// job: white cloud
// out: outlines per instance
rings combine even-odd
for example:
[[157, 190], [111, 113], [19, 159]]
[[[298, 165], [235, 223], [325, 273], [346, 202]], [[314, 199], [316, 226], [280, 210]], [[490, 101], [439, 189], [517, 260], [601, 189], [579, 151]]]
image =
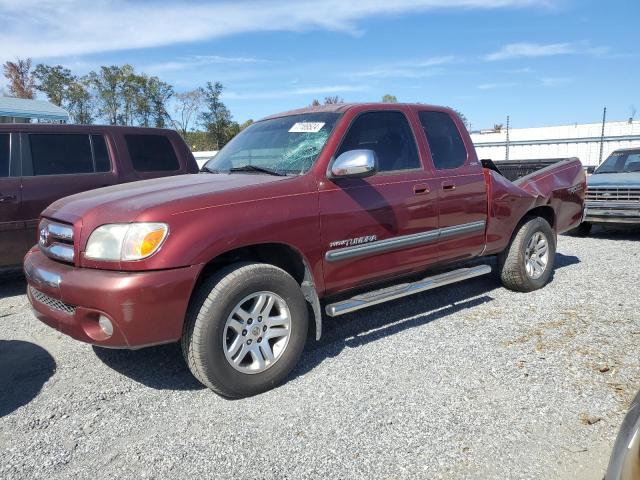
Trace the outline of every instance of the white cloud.
[[325, 86], [299, 87], [289, 90], [267, 91], [243, 92], [232, 91], [228, 92], [224, 92], [222, 96], [226, 99], [241, 100], [266, 99], [271, 99], [286, 98], [295, 95], [320, 95], [341, 94], [347, 92], [365, 91], [369, 87], [365, 85], [329, 85]]
[[243, 33], [273, 31], [300, 31], [312, 29], [339, 31], [352, 34], [358, 31], [356, 22], [364, 18], [413, 13], [439, 9], [486, 9], [551, 6], [558, 0], [395, 0], [363, 0], [356, 2], [340, 0], [261, 0], [206, 2], [192, 0], [185, 2], [161, 1], [93, 0], [90, 4], [81, 0], [0, 0], [0, 44], [5, 57], [28, 56], [39, 58], [75, 55], [159, 46], [198, 41]]
[[540, 79], [541, 86], [546, 87], [554, 87], [564, 85], [573, 82], [574, 79], [569, 77], [546, 77]]
[[548, 44], [526, 43], [513, 43], [504, 46], [498, 50], [485, 56], [484, 59], [490, 61], [495, 61], [522, 58], [531, 58], [573, 54], [584, 55], [602, 55], [607, 53], [608, 49], [604, 47], [591, 47], [583, 43], [560, 43]]
[[383, 65], [375, 68], [348, 74], [351, 76], [385, 78], [419, 78], [430, 77], [442, 72], [442, 68], [436, 68], [453, 62], [457, 59], [453, 56], [438, 56], [420, 60], [399, 62]]
[[217, 64], [251, 64], [270, 63], [269, 60], [247, 57], [230, 57], [215, 55], [191, 55], [193, 56], [182, 57], [172, 61], [154, 64], [143, 67], [143, 70], [158, 72], [173, 70], [189, 69]]
[[500, 89], [513, 87], [518, 85], [518, 83], [514, 82], [497, 82], [495, 83], [491, 83], [481, 84], [477, 86], [478, 89], [483, 90]]

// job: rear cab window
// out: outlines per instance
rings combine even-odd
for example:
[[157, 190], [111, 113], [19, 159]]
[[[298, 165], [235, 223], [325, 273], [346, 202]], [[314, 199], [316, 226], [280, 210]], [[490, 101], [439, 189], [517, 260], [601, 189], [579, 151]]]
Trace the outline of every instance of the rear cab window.
[[134, 169], [139, 172], [172, 171], [176, 171], [180, 169], [180, 165], [173, 146], [169, 139], [165, 136], [159, 135], [146, 135], [130, 134], [124, 136], [127, 146], [132, 164]]
[[444, 112], [430, 111], [420, 111], [418, 114], [420, 122], [426, 136], [435, 169], [442, 170], [459, 168], [465, 165], [468, 155], [464, 142], [456, 125], [450, 115]]

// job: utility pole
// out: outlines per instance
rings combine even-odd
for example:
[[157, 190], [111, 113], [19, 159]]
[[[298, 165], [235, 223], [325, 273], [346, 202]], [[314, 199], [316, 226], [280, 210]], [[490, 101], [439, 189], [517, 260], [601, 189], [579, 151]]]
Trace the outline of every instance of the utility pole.
[[603, 112], [602, 127], [601, 132], [600, 147], [599, 156], [599, 160], [598, 164], [602, 164], [603, 152], [603, 148], [605, 132], [606, 114], [607, 109], [608, 108], [604, 107]]
[[506, 145], [505, 160], [508, 161], [509, 159], [509, 145], [510, 139], [509, 135], [510, 123], [510, 119], [509, 115], [507, 115], [506, 124]]

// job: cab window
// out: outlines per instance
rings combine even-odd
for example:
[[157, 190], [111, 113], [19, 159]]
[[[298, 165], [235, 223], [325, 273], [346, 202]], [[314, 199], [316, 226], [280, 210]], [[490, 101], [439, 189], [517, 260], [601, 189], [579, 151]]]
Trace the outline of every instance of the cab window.
[[421, 167], [413, 134], [410, 126], [404, 114], [396, 111], [383, 111], [379, 112], [367, 112], [359, 115], [350, 127], [335, 157], [344, 152], [357, 149], [369, 149], [375, 152], [378, 162], [378, 171], [383, 172], [416, 169]]

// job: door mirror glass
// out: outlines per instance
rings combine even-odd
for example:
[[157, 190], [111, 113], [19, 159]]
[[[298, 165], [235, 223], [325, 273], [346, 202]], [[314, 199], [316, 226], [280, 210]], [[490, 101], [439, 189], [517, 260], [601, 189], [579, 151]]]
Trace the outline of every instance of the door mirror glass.
[[356, 150], [350, 150], [340, 154], [331, 167], [331, 178], [364, 177], [374, 175], [377, 171], [377, 159], [374, 150], [358, 149]]

